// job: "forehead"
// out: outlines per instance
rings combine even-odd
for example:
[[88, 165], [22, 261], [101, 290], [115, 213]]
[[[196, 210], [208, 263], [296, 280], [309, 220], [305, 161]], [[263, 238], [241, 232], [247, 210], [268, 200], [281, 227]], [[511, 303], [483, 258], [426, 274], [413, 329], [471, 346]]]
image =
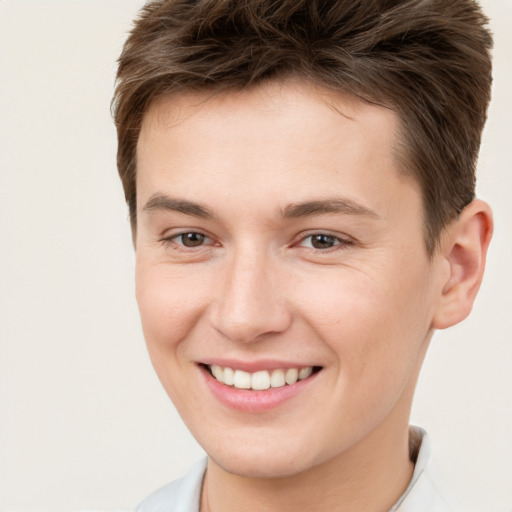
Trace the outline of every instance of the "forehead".
[[232, 201], [234, 193], [243, 196], [260, 209], [274, 198], [274, 207], [284, 207], [290, 203], [328, 197], [333, 193], [350, 194], [351, 198], [363, 203], [371, 196], [372, 210], [389, 208], [390, 202], [402, 201], [397, 192], [403, 182], [415, 186], [398, 171], [395, 147], [399, 125], [398, 115], [390, 109], [366, 103], [355, 97], [310, 84], [286, 81], [269, 83], [243, 91], [184, 93], [163, 97], [152, 103], [144, 118], [137, 149], [137, 177], [138, 203], [164, 189], [208, 200], [212, 199], [211, 191], [215, 190], [217, 202]]
[[[371, 133], [387, 134], [390, 146], [394, 144], [394, 139], [399, 130], [399, 119], [394, 111], [385, 107], [368, 103], [353, 95], [339, 91], [334, 91], [313, 83], [288, 79], [268, 82], [242, 90], [212, 91], [196, 91], [178, 92], [163, 96], [151, 102], [143, 120], [138, 148], [144, 143], [144, 136], [155, 130], [163, 132], [173, 129], [184, 123], [207, 123], [212, 127], [216, 122], [214, 113], [220, 113], [223, 119], [217, 119], [226, 129], [230, 120], [236, 120], [240, 123], [245, 119], [252, 125], [251, 136], [255, 133], [260, 122], [264, 125], [271, 117], [274, 124], [280, 114], [282, 123], [288, 119], [293, 122], [301, 120], [300, 126], [294, 125], [304, 133], [309, 129], [314, 129], [319, 122], [325, 125], [328, 120], [339, 126], [337, 117], [341, 116], [354, 122], [350, 130], [356, 123], [359, 128]], [[333, 135], [336, 130], [323, 132], [325, 136]]]

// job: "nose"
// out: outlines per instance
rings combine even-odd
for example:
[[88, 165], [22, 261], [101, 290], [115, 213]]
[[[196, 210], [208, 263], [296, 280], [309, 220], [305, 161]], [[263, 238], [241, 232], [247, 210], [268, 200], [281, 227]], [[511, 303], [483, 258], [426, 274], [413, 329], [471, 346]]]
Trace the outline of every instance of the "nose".
[[220, 283], [218, 293], [211, 315], [212, 326], [223, 335], [233, 341], [247, 343], [266, 339], [270, 336], [286, 331], [292, 322], [292, 313], [285, 297], [285, 277], [271, 257], [260, 252], [249, 251], [239, 251], [226, 261], [222, 272], [219, 277]]

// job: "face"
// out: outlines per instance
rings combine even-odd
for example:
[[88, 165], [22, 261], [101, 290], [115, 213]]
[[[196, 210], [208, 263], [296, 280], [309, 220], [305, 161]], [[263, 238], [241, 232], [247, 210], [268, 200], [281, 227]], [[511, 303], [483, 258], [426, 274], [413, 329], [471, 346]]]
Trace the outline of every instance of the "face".
[[432, 320], [442, 285], [437, 257], [429, 258], [425, 251], [421, 194], [416, 184], [398, 172], [393, 150], [399, 121], [392, 111], [316, 87], [286, 83], [269, 84], [251, 90], [214, 95], [190, 94], [164, 98], [153, 104], [145, 117], [138, 145], [137, 178], [136, 289], [144, 333], [152, 362], [163, 385], [194, 436], [218, 465], [235, 474], [255, 476], [288, 476], [337, 459], [342, 460], [359, 447], [372, 447], [374, 457], [380, 443], [406, 429], [414, 385], [432, 330]]

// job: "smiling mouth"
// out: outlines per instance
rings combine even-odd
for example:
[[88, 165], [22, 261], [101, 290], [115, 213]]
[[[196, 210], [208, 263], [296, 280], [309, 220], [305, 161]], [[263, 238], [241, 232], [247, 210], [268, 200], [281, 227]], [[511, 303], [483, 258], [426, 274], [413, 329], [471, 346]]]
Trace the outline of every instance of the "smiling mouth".
[[272, 388], [278, 388], [293, 385], [299, 381], [307, 379], [312, 375], [319, 372], [323, 367], [313, 366], [298, 368], [293, 368], [266, 370], [262, 370], [254, 372], [248, 372], [241, 370], [228, 367], [223, 367], [216, 365], [202, 365], [217, 381], [225, 385], [238, 389], [258, 391], [263, 391]]

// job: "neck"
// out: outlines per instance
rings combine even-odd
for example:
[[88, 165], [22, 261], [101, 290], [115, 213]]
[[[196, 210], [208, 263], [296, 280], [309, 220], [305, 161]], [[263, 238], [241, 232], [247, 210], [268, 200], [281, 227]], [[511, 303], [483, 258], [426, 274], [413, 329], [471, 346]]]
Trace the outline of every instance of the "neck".
[[390, 509], [406, 488], [412, 476], [413, 464], [409, 459], [408, 428], [405, 424], [397, 434], [396, 428], [391, 436], [383, 426], [376, 430], [349, 450], [317, 466], [298, 474], [281, 478], [251, 478], [231, 474], [225, 471], [213, 461], [209, 460], [203, 491], [201, 507], [202, 512], [224, 512], [229, 511], [246, 512], [263, 511], [268, 512], [309, 511], [328, 510], [334, 512], [379, 512]]

